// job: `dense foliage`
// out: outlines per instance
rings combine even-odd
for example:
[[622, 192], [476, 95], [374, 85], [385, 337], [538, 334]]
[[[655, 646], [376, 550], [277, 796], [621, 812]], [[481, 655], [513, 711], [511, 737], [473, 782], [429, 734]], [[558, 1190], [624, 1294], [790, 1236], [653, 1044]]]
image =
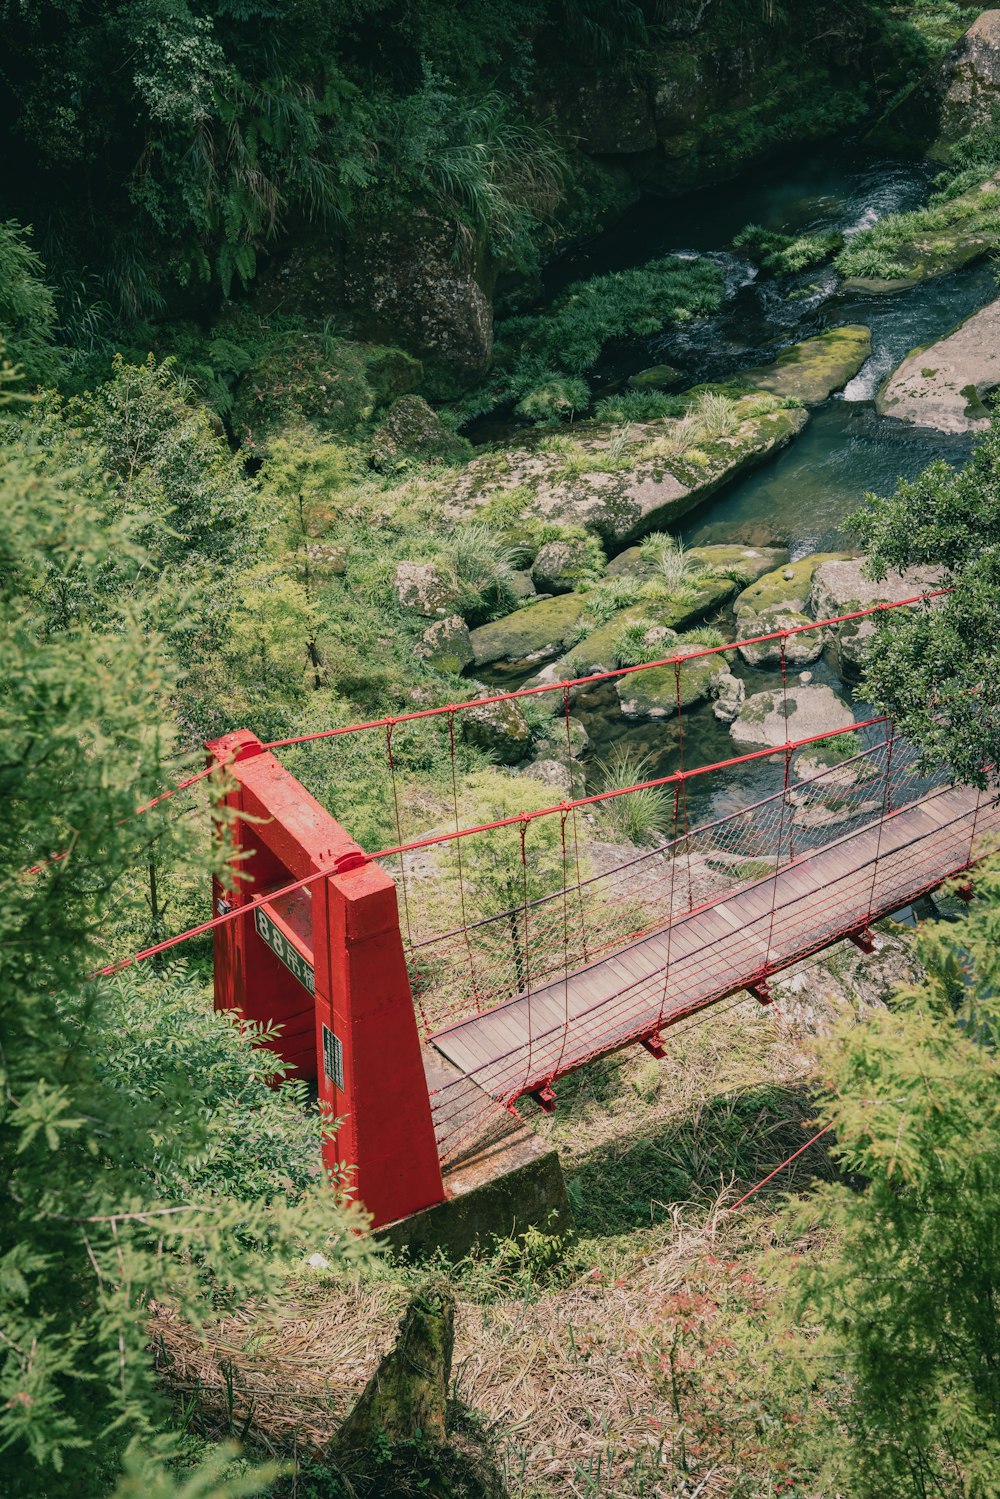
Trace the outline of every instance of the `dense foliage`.
[[[173, 728], [164, 714], [176, 684], [164, 639], [144, 621], [130, 594], [151, 563], [137, 536], [136, 511], [114, 517], [114, 497], [97, 462], [51, 424], [32, 425], [14, 406], [5, 410], [0, 486], [5, 522], [0, 550], [0, 787], [5, 809], [0, 836], [0, 937], [5, 957], [0, 1012], [0, 1325], [0, 1436], [7, 1494], [106, 1493], [115, 1455], [131, 1438], [162, 1446], [161, 1419], [145, 1344], [149, 1298], [166, 1298], [195, 1316], [272, 1282], [276, 1271], [320, 1243], [333, 1261], [351, 1256], [350, 1218], [321, 1190], [308, 1165], [319, 1130], [303, 1117], [301, 1092], [270, 1093], [259, 1056], [223, 1019], [206, 1016], [203, 992], [181, 970], [109, 985], [90, 976], [115, 941], [133, 947], [149, 932], [135, 876], [152, 861], [201, 862], [200, 879], [207, 878], [208, 853], [186, 848], [175, 821], [156, 809], [141, 819], [132, 814], [138, 800], [157, 792], [172, 769]], [[237, 1118], [257, 1115], [281, 1173], [260, 1174], [268, 1159], [259, 1147], [250, 1161], [236, 1143]]]
[[1000, 1365], [997, 1358], [1000, 1155], [996, 1002], [1000, 921], [1000, 876], [995, 870], [977, 875], [977, 899], [965, 920], [924, 930], [917, 945], [928, 979], [899, 993], [892, 1009], [841, 1031], [826, 1053], [827, 1098], [823, 1115], [836, 1126], [836, 1156], [854, 1184], [824, 1184], [794, 1215], [795, 1229], [807, 1241], [819, 1231], [824, 1251], [806, 1255], [793, 1272], [797, 1315], [821, 1332], [803, 1346], [808, 1380], [827, 1364], [851, 1375], [818, 1376], [831, 1417], [816, 1436], [816, 1458], [829, 1480], [860, 1499], [937, 1494], [963, 1499], [986, 1499], [1000, 1485]]
[[941, 567], [943, 585], [952, 591], [928, 609], [894, 613], [882, 620], [868, 661], [867, 682], [872, 699], [893, 716], [902, 733], [923, 747], [931, 758], [948, 763], [957, 777], [977, 785], [986, 785], [987, 767], [996, 763], [1000, 752], [1000, 687], [996, 670], [995, 623], [1000, 574], [1000, 423], [995, 419], [968, 462], [957, 474], [941, 460], [929, 465], [915, 481], [901, 481], [891, 499], [870, 496], [852, 519], [876, 577], [884, 577], [887, 570], [921, 564]]

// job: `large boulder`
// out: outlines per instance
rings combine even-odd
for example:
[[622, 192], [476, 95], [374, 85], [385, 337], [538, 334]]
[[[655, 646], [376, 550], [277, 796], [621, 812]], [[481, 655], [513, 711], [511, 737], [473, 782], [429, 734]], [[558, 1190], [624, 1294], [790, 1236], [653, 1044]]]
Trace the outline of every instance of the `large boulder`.
[[527, 448], [488, 452], [467, 465], [457, 478], [447, 508], [456, 520], [471, 516], [481, 507], [507, 498], [513, 489], [524, 497], [519, 514], [529, 520], [584, 526], [616, 550], [684, 515], [725, 484], [759, 464], [790, 442], [807, 422], [807, 413], [799, 407], [760, 411], [761, 395], [749, 394], [733, 402], [731, 431], [710, 437], [699, 432], [696, 424], [679, 417], [631, 425], [624, 445], [618, 424], [580, 423], [558, 448], [538, 440]]
[[[686, 549], [685, 555], [706, 566], [718, 578], [729, 572], [746, 577], [748, 581], [753, 581], [788, 560], [788, 551], [783, 548], [746, 546], [734, 544], [697, 546]], [[608, 564], [607, 576], [632, 576], [642, 579], [650, 578], [655, 570], [655, 559], [639, 545], [628, 548], [619, 554]]]
[[840, 389], [858, 373], [872, 352], [871, 331], [866, 325], [855, 324], [841, 326], [795, 344], [784, 351], [772, 365], [751, 369], [740, 376], [742, 382], [786, 398], [794, 397], [807, 406], [819, 405]]
[[1000, 385], [1000, 299], [977, 311], [944, 338], [924, 348], [913, 351], [888, 378], [875, 398], [878, 412], [916, 425], [951, 432], [967, 432], [987, 428], [990, 414], [981, 398]]
[[481, 626], [470, 633], [476, 666], [480, 666], [499, 661], [542, 661], [561, 654], [575, 641], [579, 620], [585, 608], [585, 596], [578, 594], [569, 594], [530, 603], [508, 616]]
[[728, 674], [727, 663], [719, 654], [703, 655], [704, 647], [696, 644], [686, 645], [681, 640], [671, 649], [671, 654], [682, 657], [694, 654], [696, 660], [682, 661], [679, 672], [674, 664], [631, 673], [618, 679], [615, 685], [622, 713], [629, 718], [663, 719], [676, 715], [679, 705], [683, 709], [709, 697], [716, 681]]
[[357, 328], [367, 336], [401, 345], [422, 359], [429, 386], [446, 395], [483, 376], [490, 366], [493, 344], [492, 306], [486, 276], [473, 251], [456, 233], [453, 225], [419, 208], [400, 221], [381, 217], [352, 235], [344, 267], [343, 289]]
[[[809, 627], [814, 622], [803, 613], [778, 606], [756, 615], [746, 611], [740, 615], [740, 634], [747, 643], [739, 645], [739, 654], [748, 665], [759, 668], [778, 667], [784, 661], [787, 666], [797, 670], [816, 661], [822, 653], [826, 643], [826, 631]], [[777, 639], [756, 639], [783, 631], [799, 631]]]
[[417, 647], [417, 652], [433, 669], [458, 674], [475, 661], [468, 627], [460, 615], [455, 614], [435, 622], [424, 631]]
[[[811, 586], [809, 610], [816, 620], [827, 619], [865, 609], [883, 602], [894, 602], [928, 593], [941, 585], [942, 569], [934, 567], [912, 567], [901, 573], [891, 571], [883, 580], [876, 582], [864, 574], [864, 558], [824, 562], [816, 569]], [[838, 668], [842, 674], [857, 673], [861, 668], [866, 647], [876, 628], [875, 615], [845, 622], [831, 629], [833, 651]]]
[[394, 590], [401, 605], [427, 617], [452, 615], [461, 597], [461, 586], [452, 574], [434, 562], [403, 561], [396, 565], [393, 582]]
[[937, 132], [939, 140], [947, 143], [955, 141], [976, 127], [988, 124], [1000, 103], [1000, 9], [990, 9], [980, 14], [951, 50], [942, 64], [932, 88], [937, 100]]
[[854, 557], [856, 553], [842, 552], [838, 553], [814, 553], [793, 563], [786, 563], [763, 574], [739, 594], [733, 605], [740, 634], [745, 636], [758, 632], [745, 628], [744, 615], [758, 616], [775, 609], [804, 613], [809, 599], [814, 574], [821, 564], [830, 560]]
[[856, 721], [849, 705], [828, 686], [790, 684], [786, 693], [779, 690], [756, 693], [745, 700], [736, 719], [730, 726], [730, 733], [738, 745], [778, 747], [787, 742], [846, 728]]
[[500, 701], [465, 709], [461, 715], [462, 731], [467, 742], [486, 751], [502, 764], [513, 765], [524, 759], [532, 745], [532, 733], [528, 721], [516, 702]]

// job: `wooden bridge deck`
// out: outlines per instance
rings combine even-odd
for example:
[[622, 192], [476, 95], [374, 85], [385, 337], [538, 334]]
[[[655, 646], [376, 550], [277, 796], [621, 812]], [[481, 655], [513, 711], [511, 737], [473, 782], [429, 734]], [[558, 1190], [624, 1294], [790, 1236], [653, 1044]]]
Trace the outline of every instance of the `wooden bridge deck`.
[[509, 1102], [598, 1056], [649, 1035], [746, 987], [762, 974], [780, 970], [905, 904], [980, 858], [1000, 829], [1000, 810], [990, 793], [944, 786], [879, 821], [808, 853], [772, 875], [720, 898], [619, 951], [436, 1033], [430, 1042], [459, 1074], [431, 1098], [439, 1137], [454, 1138], [462, 1114], [476, 1096]]

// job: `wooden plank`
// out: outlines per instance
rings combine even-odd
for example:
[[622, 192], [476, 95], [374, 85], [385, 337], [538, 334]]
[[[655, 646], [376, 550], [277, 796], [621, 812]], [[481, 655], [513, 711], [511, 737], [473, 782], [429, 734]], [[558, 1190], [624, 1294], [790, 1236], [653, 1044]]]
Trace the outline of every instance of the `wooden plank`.
[[[977, 793], [953, 788], [903, 810], [878, 827], [870, 825], [810, 853], [766, 883], [732, 895], [572, 975], [551, 980], [531, 992], [531, 1037], [528, 1045], [528, 999], [521, 995], [432, 1039], [441, 1052], [484, 1082], [509, 1089], [531, 1052], [533, 1065], [571, 1067], [600, 1045], [611, 1046], [664, 1011], [665, 1017], [699, 1008], [720, 993], [737, 988], [768, 951], [772, 960], [787, 963], [799, 952], [838, 938], [872, 898], [877, 905], [904, 904], [916, 888], [947, 877], [966, 857]], [[990, 803], [979, 810], [977, 845], [1000, 826], [1000, 811]], [[665, 999], [654, 991], [670, 957]], [[567, 994], [573, 1026], [564, 1032]]]

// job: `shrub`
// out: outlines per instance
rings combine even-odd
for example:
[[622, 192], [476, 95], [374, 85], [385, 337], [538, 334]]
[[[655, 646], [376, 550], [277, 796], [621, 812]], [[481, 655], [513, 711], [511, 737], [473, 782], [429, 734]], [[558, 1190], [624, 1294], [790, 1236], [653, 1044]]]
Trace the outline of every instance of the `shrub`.
[[682, 416], [687, 408], [683, 397], [665, 394], [656, 390], [644, 391], [637, 390], [624, 392], [604, 398], [596, 403], [594, 413], [599, 420], [611, 422], [644, 422]]
[[51, 383], [57, 377], [61, 358], [54, 344], [57, 317], [53, 293], [43, 279], [44, 270], [41, 260], [28, 243], [29, 231], [11, 219], [0, 223], [0, 340], [7, 358], [20, 366], [26, 378], [34, 384]]
[[590, 405], [591, 393], [586, 381], [578, 377], [553, 375], [541, 384], [534, 387], [524, 395], [515, 407], [516, 414], [536, 422], [549, 421], [574, 414]]
[[[597, 815], [602, 831], [616, 841], [625, 841], [638, 844], [656, 841], [673, 826], [673, 795], [664, 789], [651, 787], [610, 798], [597, 805]], [[597, 759], [596, 764], [601, 776], [601, 790], [608, 791], [628, 787], [655, 775], [651, 755], [638, 755], [626, 745], [616, 744], [606, 759]]]
[[713, 311], [722, 303], [723, 281], [719, 267], [707, 259], [685, 260], [678, 257], [666, 257], [629, 270], [614, 272], [570, 285], [548, 312], [511, 319], [500, 325], [497, 336], [506, 344], [545, 358], [551, 369], [579, 375], [594, 365], [606, 344], [613, 338], [650, 335], [670, 324]]
[[811, 235], [791, 236], [767, 230], [761, 225], [749, 224], [732, 240], [733, 248], [744, 254], [767, 273], [775, 275], [794, 274], [822, 262], [837, 253], [844, 245], [843, 235], [835, 231]]
[[373, 414], [375, 399], [368, 378], [364, 347], [325, 333], [301, 331], [279, 332], [241, 378], [234, 408], [234, 426], [242, 442], [250, 449], [266, 447], [267, 439], [287, 426], [304, 421], [327, 433], [346, 434]]

